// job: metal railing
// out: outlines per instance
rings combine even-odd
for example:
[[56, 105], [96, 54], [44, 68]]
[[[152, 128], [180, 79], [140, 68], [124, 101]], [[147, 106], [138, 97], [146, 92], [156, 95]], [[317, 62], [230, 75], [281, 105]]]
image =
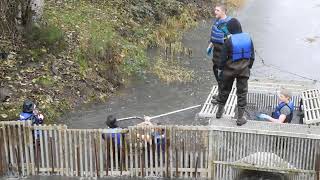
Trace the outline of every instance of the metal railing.
[[[285, 124], [281, 125], [263, 122], [252, 122], [246, 127], [240, 128], [214, 121], [217, 127], [213, 127], [212, 137], [213, 145], [213, 153], [215, 157], [213, 159], [215, 179], [236, 179], [243, 169], [275, 172], [287, 174], [288, 179], [302, 179], [303, 176], [306, 179], [315, 179], [318, 163], [320, 166], [320, 134], [315, 131], [318, 131], [318, 127], [309, 128], [308, 126], [302, 125], [297, 125]], [[299, 132], [294, 129], [300, 128]], [[230, 123], [235, 123], [230, 120]]]

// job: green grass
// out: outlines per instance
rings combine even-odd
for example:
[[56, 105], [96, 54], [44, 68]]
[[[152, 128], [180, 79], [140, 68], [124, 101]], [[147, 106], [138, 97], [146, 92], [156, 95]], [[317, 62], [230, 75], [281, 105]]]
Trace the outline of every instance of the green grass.
[[[107, 1], [91, 2], [82, 0], [71, 2], [64, 2], [63, 6], [56, 5], [53, 1], [48, 1], [45, 11], [45, 18], [48, 24], [59, 27], [66, 32], [75, 31], [78, 35], [79, 44], [78, 45], [82, 56], [78, 56], [79, 52], [75, 52], [80, 68], [82, 75], [90, 65], [89, 61], [107, 62], [108, 63], [112, 62], [116, 64], [126, 76], [139, 75], [148, 65], [145, 51], [147, 47], [156, 45], [162, 47], [169, 43], [173, 43], [180, 40], [184, 30], [196, 25], [193, 16], [195, 16], [193, 8], [180, 6], [182, 5], [172, 0], [157, 0], [148, 4], [137, 1], [142, 4], [138, 6], [131, 6], [123, 1]], [[158, 13], [163, 22], [156, 22], [151, 15], [153, 11]]]
[[[91, 61], [95, 61], [98, 63], [113, 63], [120, 67], [123, 73], [129, 76], [142, 70], [146, 60], [144, 51], [144, 47], [142, 48], [136, 44], [129, 42], [124, 38], [120, 36], [118, 32], [114, 29], [119, 22], [121, 24], [125, 17], [121, 16], [117, 10], [112, 7], [107, 3], [102, 3], [98, 6], [93, 3], [84, 3], [84, 1], [76, 1], [78, 2], [68, 3], [63, 7], [58, 8], [53, 6], [48, 6], [45, 12], [45, 17], [49, 23], [59, 26], [66, 32], [75, 31], [77, 32], [79, 41], [79, 51], [75, 52], [74, 53], [80, 68], [80, 73], [85, 76], [86, 69], [88, 69]], [[143, 28], [137, 31], [136, 37], [144, 36]], [[117, 17], [122, 18], [122, 20], [118, 20]]]
[[85, 77], [88, 69], [88, 62], [86, 58], [82, 53], [81, 51], [77, 51], [77, 55], [76, 56], [77, 62], [79, 66], [79, 72], [82, 77]]
[[194, 77], [194, 71], [186, 68], [184, 67], [175, 60], [167, 60], [160, 58], [162, 57], [157, 57], [155, 65], [152, 67], [152, 71], [156, 74], [158, 75], [159, 79], [168, 84], [175, 82], [185, 83], [188, 82], [192, 81]]
[[47, 76], [41, 76], [43, 77], [39, 77], [32, 80], [33, 83], [39, 84], [45, 87], [49, 87], [54, 85], [55, 81], [51, 78], [53, 77]]

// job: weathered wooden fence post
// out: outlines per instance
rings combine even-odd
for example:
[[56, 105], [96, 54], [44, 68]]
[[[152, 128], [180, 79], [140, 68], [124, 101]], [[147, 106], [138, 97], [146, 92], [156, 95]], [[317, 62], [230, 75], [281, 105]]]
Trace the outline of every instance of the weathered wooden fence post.
[[0, 139], [0, 176], [3, 176], [5, 173], [4, 163], [5, 165], [4, 160], [5, 159], [3, 155], [4, 154], [3, 150], [4, 152], [4, 144], [5, 142], [3, 140], [4, 137], [2, 136], [3, 132], [1, 131], [3, 131], [3, 127], [1, 125], [0, 128], [0, 136], [1, 134]]

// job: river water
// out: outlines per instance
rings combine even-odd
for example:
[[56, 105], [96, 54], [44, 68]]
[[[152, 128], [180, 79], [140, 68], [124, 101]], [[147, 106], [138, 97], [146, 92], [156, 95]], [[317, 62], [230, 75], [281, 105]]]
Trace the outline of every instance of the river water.
[[[295, 0], [283, 0], [279, 1], [275, 0], [270, 0], [266, 1], [260, 0], [251, 0], [239, 14], [244, 30], [252, 34], [254, 41], [255, 47], [259, 55], [264, 59], [266, 64], [274, 65], [282, 69], [282, 72], [271, 68], [260, 68], [261, 62], [255, 64], [253, 71], [253, 75], [257, 77], [272, 77], [278, 79], [294, 79], [305, 80], [289, 73], [283, 73], [285, 70], [295, 74], [320, 81], [320, 75], [318, 72], [320, 54], [319, 50], [320, 46], [320, 24], [317, 18], [320, 14], [320, 0], [307, 0], [303, 1]], [[256, 60], [261, 60], [258, 56]]]
[[[318, 71], [320, 54], [319, 55], [320, 39], [320, 23], [318, 23], [318, 18], [320, 14], [320, 0], [307, 0], [303, 2], [296, 0], [283, 0], [279, 1], [275, 0], [248, 0], [245, 6], [234, 15], [241, 21], [244, 31], [248, 32], [252, 35], [256, 51], [256, 60], [252, 70], [252, 78], [270, 78], [288, 80], [296, 80], [320, 79]], [[213, 77], [211, 61], [206, 57], [205, 52], [209, 35], [210, 22], [204, 21], [199, 22], [198, 27], [185, 34], [183, 41], [184, 46], [192, 49], [193, 54], [193, 58], [184, 58], [181, 62], [184, 66], [191, 69], [196, 73], [193, 82], [183, 84], [179, 83], [171, 84], [162, 83], [152, 75], [147, 75], [144, 79], [137, 80], [121, 90], [117, 95], [112, 96], [106, 104], [81, 108], [64, 116], [62, 122], [73, 128], [96, 128], [103, 127], [107, 115], [113, 114], [119, 118], [131, 116], [156, 115], [175, 110], [203, 103], [209, 93], [210, 89], [215, 82]], [[200, 111], [200, 108], [168, 116], [164, 118], [155, 119], [154, 122], [162, 124], [205, 124], [208, 122], [194, 121], [195, 114]], [[273, 67], [263, 65], [261, 59], [268, 65]], [[304, 79], [298, 76], [309, 78]]]
[[[320, 0], [248, 0], [247, 4], [240, 10], [238, 11], [236, 16], [241, 22], [244, 30], [250, 33], [253, 37], [255, 48], [258, 52], [255, 63], [252, 70], [252, 78], [258, 77], [288, 80], [288, 79], [307, 80], [298, 76], [303, 76], [310, 79], [320, 79], [320, 75], [318, 70], [320, 63], [320, 24], [318, 18], [320, 15]], [[192, 82], [184, 84], [167, 84], [161, 83], [158, 79], [151, 75], [147, 76], [144, 79], [136, 80], [111, 98], [106, 104], [80, 108], [64, 116], [60, 121], [72, 128], [99, 128], [103, 127], [107, 115], [113, 114], [120, 118], [130, 116], [155, 115], [178, 109], [203, 103], [205, 100], [213, 84], [215, 84], [212, 71], [212, 62], [206, 57], [205, 52], [209, 36], [210, 24], [208, 21], [199, 22], [199, 26], [191, 31], [186, 33], [183, 40], [184, 46], [191, 48], [193, 53], [193, 58], [185, 58], [181, 61], [184, 66], [195, 71], [195, 77]], [[155, 122], [163, 124], [206, 124], [206, 121], [194, 121], [195, 114], [201, 109], [196, 109], [180, 113], [163, 118], [156, 119]], [[273, 176], [253, 175], [254, 176], [247, 175], [244, 179], [270, 179], [274, 180], [283, 178]], [[34, 177], [33, 180], [41, 179], [52, 180], [70, 180], [73, 178], [55, 177]], [[264, 66], [261, 61], [261, 57], [267, 65], [273, 65], [273, 68]]]

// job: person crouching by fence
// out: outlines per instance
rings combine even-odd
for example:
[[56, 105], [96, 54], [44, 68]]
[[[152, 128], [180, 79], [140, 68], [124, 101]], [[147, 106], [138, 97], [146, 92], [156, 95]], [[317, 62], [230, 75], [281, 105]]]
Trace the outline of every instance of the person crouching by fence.
[[[138, 141], [142, 142], [142, 144], [144, 144], [143, 142], [147, 141], [147, 147], [143, 146], [143, 151], [147, 151], [148, 157], [148, 163], [149, 167], [152, 164], [151, 161], [153, 162], [153, 166], [156, 166], [157, 163], [159, 167], [161, 163], [162, 162], [160, 161], [165, 162], [165, 155], [166, 149], [169, 149], [170, 143], [169, 139], [166, 136], [166, 132], [165, 128], [159, 127], [152, 127], [152, 130], [147, 133], [143, 133], [141, 134], [137, 133], [136, 136]], [[149, 126], [157, 126], [158, 124], [150, 122], [151, 118], [148, 116], [144, 116], [144, 122], [141, 123], [136, 126], [138, 127], [142, 127], [146, 128]], [[150, 152], [152, 152], [152, 156], [150, 156]], [[158, 160], [158, 161], [155, 160], [159, 159]]]
[[[18, 121], [31, 121], [32, 125], [39, 125], [43, 124], [44, 117], [37, 109], [35, 104], [30, 100], [28, 99], [24, 101], [22, 107], [22, 112], [20, 113]], [[40, 138], [42, 137], [41, 130], [32, 130], [33, 143], [35, 148], [38, 149], [35, 151], [37, 151], [36, 153], [40, 153], [38, 152], [40, 145]], [[38, 156], [37, 154], [35, 155]], [[36, 145], [37, 143], [37, 147]]]
[[[114, 129], [112, 130], [118, 129], [122, 129], [118, 126], [117, 121], [117, 120], [113, 115], [107, 117], [106, 124], [109, 129]], [[114, 142], [118, 142], [116, 143], [120, 145], [121, 133], [116, 133], [116, 131], [113, 132], [115, 133], [111, 132], [110, 133], [111, 135], [109, 136], [111, 137], [116, 140], [112, 141]], [[103, 134], [102, 137], [103, 139], [107, 139], [108, 134]]]
[[264, 119], [271, 122], [278, 123], [291, 123], [291, 122], [293, 118], [294, 107], [294, 103], [292, 100], [292, 93], [288, 90], [284, 88], [283, 87], [278, 95], [279, 103], [276, 107], [274, 111], [272, 112], [271, 116], [264, 114], [259, 114], [258, 117], [260, 119]]
[[36, 125], [43, 124], [43, 122], [44, 116], [38, 112], [37, 108], [36, 110], [36, 105], [30, 100], [25, 100], [22, 107], [22, 112], [21, 112], [19, 117], [19, 121], [25, 121], [30, 120], [32, 123], [32, 125]]
[[107, 149], [106, 157], [107, 161], [105, 165], [108, 169], [111, 168], [111, 164], [115, 164], [115, 162], [119, 162], [121, 168], [125, 162], [124, 155], [120, 155], [125, 153], [124, 152], [126, 143], [124, 142], [125, 140], [125, 133], [122, 133], [121, 130], [123, 128], [120, 128], [117, 122], [117, 119], [113, 116], [111, 115], [107, 117], [106, 124], [108, 129], [108, 133], [104, 133], [102, 134], [102, 138], [108, 148]]
[[[118, 149], [117, 151], [119, 156], [121, 150], [119, 147], [123, 147], [128, 146], [130, 142], [137, 145], [133, 147], [133, 151], [144, 152], [147, 151], [148, 157], [147, 156], [148, 161], [148, 165], [153, 164], [155, 165], [156, 161], [154, 160], [158, 159], [158, 163], [160, 163], [160, 155], [162, 152], [163, 162], [165, 159], [165, 153], [166, 149], [170, 144], [169, 139], [165, 137], [166, 132], [164, 128], [160, 127], [152, 127], [157, 125], [156, 123], [152, 123], [150, 117], [146, 116], [140, 119], [145, 120], [141, 123], [137, 124], [135, 130], [130, 134], [119, 133], [119, 128], [116, 117], [112, 116], [108, 116], [106, 123], [109, 129], [115, 129], [114, 133], [107, 133], [103, 134], [102, 138], [107, 142], [107, 146], [110, 147], [110, 139], [112, 139], [113, 151], [114, 155], [112, 156], [115, 157], [115, 141], [118, 145]], [[152, 157], [150, 155], [152, 151]], [[146, 153], [142, 153], [143, 156]], [[159, 156], [156, 158], [156, 154]], [[150, 163], [152, 159], [153, 163]], [[107, 156], [110, 157], [110, 155]], [[121, 143], [120, 141], [121, 138]], [[109, 154], [111, 153], [106, 153]], [[123, 163], [123, 158], [122, 161]]]
[[250, 75], [250, 70], [252, 67], [255, 57], [253, 44], [250, 35], [247, 33], [243, 33], [240, 22], [236, 19], [232, 18], [227, 24], [228, 31], [231, 33], [231, 37], [226, 40], [224, 44], [221, 60], [219, 63], [219, 76], [222, 80], [222, 86], [217, 98], [218, 108], [216, 115], [217, 119], [221, 118], [224, 110], [225, 105], [232, 88], [234, 80], [236, 79], [237, 93], [238, 116], [236, 122], [239, 127], [244, 124], [248, 121], [243, 117], [247, 104], [248, 82]]
[[[22, 107], [22, 111], [19, 116], [19, 120], [17, 121], [26, 121], [30, 120], [32, 123], [32, 125], [39, 125], [43, 124], [44, 118], [44, 116], [37, 110], [36, 106], [32, 101], [27, 99], [28, 100], [25, 100]], [[35, 138], [39, 138], [40, 136], [40, 130], [36, 130], [36, 133], [37, 137]], [[34, 134], [34, 131], [31, 132]]]

